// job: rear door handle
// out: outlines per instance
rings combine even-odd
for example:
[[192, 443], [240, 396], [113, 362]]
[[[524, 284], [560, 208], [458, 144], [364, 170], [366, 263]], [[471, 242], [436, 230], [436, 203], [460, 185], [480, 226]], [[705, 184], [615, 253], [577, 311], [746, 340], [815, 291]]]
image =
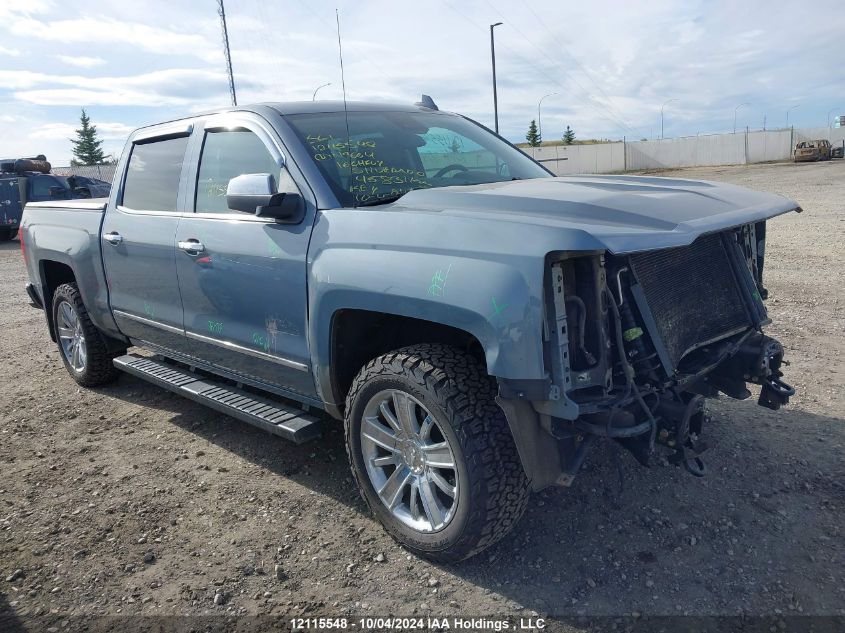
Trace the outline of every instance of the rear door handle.
[[202, 252], [206, 249], [202, 243], [195, 239], [190, 239], [185, 241], [179, 241], [177, 244], [178, 248], [183, 251], [190, 255], [194, 256]]
[[118, 245], [122, 243], [123, 239], [119, 233], [115, 232], [109, 232], [111, 233], [104, 234], [103, 237], [104, 240], [113, 245]]

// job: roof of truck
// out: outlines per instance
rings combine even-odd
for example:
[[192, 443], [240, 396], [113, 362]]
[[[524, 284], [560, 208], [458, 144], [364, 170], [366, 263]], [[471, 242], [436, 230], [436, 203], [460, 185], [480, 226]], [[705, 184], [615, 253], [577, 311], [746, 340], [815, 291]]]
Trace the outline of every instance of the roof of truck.
[[204, 116], [242, 111], [251, 112], [258, 112], [262, 110], [271, 109], [282, 115], [337, 112], [342, 112], [346, 110], [350, 112], [383, 111], [394, 111], [413, 112], [417, 111], [434, 112], [435, 110], [414, 104], [389, 102], [347, 101], [345, 105], [342, 100], [326, 100], [320, 101], [264, 102], [222, 108], [196, 113], [170, 120], [158, 122], [137, 128], [142, 129]]

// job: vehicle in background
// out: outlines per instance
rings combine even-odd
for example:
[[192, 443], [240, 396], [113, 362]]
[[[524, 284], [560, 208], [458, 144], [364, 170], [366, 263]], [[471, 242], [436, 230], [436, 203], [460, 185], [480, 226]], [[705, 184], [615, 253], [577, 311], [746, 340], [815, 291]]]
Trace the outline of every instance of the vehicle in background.
[[8, 241], [16, 237], [24, 206], [28, 202], [108, 197], [111, 185], [107, 182], [82, 176], [61, 176], [51, 173], [51, 165], [43, 154], [32, 158], [0, 159], [0, 241]]
[[[493, 544], [512, 529], [526, 508], [529, 491], [572, 484], [590, 449], [599, 440], [615, 441], [644, 465], [654, 461], [657, 445], [668, 451], [668, 460], [701, 477], [705, 397], [750, 398], [749, 382], [758, 385], [758, 405], [777, 410], [795, 391], [781, 380], [784, 349], [762, 330], [768, 323], [763, 282], [766, 220], [801, 208], [786, 198], [722, 183], [625, 175], [556, 177], [489, 129], [424, 100], [416, 106], [327, 101], [243, 106], [141, 128], [129, 136], [109, 200], [28, 203], [20, 232], [31, 302], [44, 310], [51, 336], [70, 375], [82, 386], [99, 386], [126, 372], [296, 442], [315, 439], [322, 425], [343, 420], [353, 477], [368, 505], [390, 534], [414, 552], [442, 561], [459, 561]], [[130, 345], [153, 351], [156, 356], [126, 353]]]
[[840, 145], [832, 147], [831, 152], [831, 158], [838, 159], [845, 158], [845, 140], [842, 140]]
[[831, 159], [831, 145], [829, 141], [825, 139], [817, 139], [819, 140], [802, 141], [797, 144], [794, 151], [794, 162], [800, 162], [823, 161]]

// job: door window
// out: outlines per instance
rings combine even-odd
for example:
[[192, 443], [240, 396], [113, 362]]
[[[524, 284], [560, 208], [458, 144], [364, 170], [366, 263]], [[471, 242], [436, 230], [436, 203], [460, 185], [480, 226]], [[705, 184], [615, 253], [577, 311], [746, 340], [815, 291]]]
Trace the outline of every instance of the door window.
[[134, 145], [130, 158], [124, 188], [122, 205], [128, 208], [138, 210], [150, 210], [176, 212], [179, 183], [183, 161], [188, 142], [188, 136]]
[[238, 212], [229, 209], [226, 199], [226, 194], [229, 181], [239, 175], [264, 173], [272, 175], [278, 191], [279, 179], [287, 174], [280, 169], [276, 161], [258, 136], [249, 130], [242, 129], [208, 132], [206, 135], [199, 167], [196, 192], [195, 209], [196, 213], [227, 213]]

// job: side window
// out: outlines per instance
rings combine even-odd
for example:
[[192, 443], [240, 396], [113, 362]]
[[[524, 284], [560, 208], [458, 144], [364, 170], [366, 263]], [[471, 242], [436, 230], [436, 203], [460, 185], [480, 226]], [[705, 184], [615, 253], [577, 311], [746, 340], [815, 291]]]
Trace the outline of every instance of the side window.
[[495, 173], [502, 168], [497, 163], [495, 155], [470, 139], [453, 131], [435, 127], [431, 127], [426, 133], [419, 136], [426, 143], [418, 149], [420, 158], [429, 177], [434, 175], [440, 170], [450, 165], [459, 165], [469, 170]]
[[122, 205], [137, 210], [150, 210], [176, 212], [178, 191], [183, 161], [188, 142], [188, 136], [134, 145], [130, 157], [124, 187]]
[[280, 178], [286, 178], [283, 189], [291, 190], [292, 183], [287, 181], [287, 172], [280, 169], [277, 163], [259, 137], [251, 131], [242, 129], [210, 132], [206, 134], [199, 167], [196, 192], [195, 209], [196, 213], [232, 213], [227, 204], [226, 198], [227, 186], [231, 179], [244, 174], [268, 173], [272, 175], [278, 188]]
[[[34, 176], [29, 179], [31, 189], [30, 194], [33, 200], [40, 200], [44, 201], [54, 199], [56, 196], [59, 199], [65, 199], [70, 197], [70, 193], [66, 184], [54, 176], [42, 175]], [[62, 189], [62, 193], [57, 196], [51, 195], [51, 188], [58, 187]]]

